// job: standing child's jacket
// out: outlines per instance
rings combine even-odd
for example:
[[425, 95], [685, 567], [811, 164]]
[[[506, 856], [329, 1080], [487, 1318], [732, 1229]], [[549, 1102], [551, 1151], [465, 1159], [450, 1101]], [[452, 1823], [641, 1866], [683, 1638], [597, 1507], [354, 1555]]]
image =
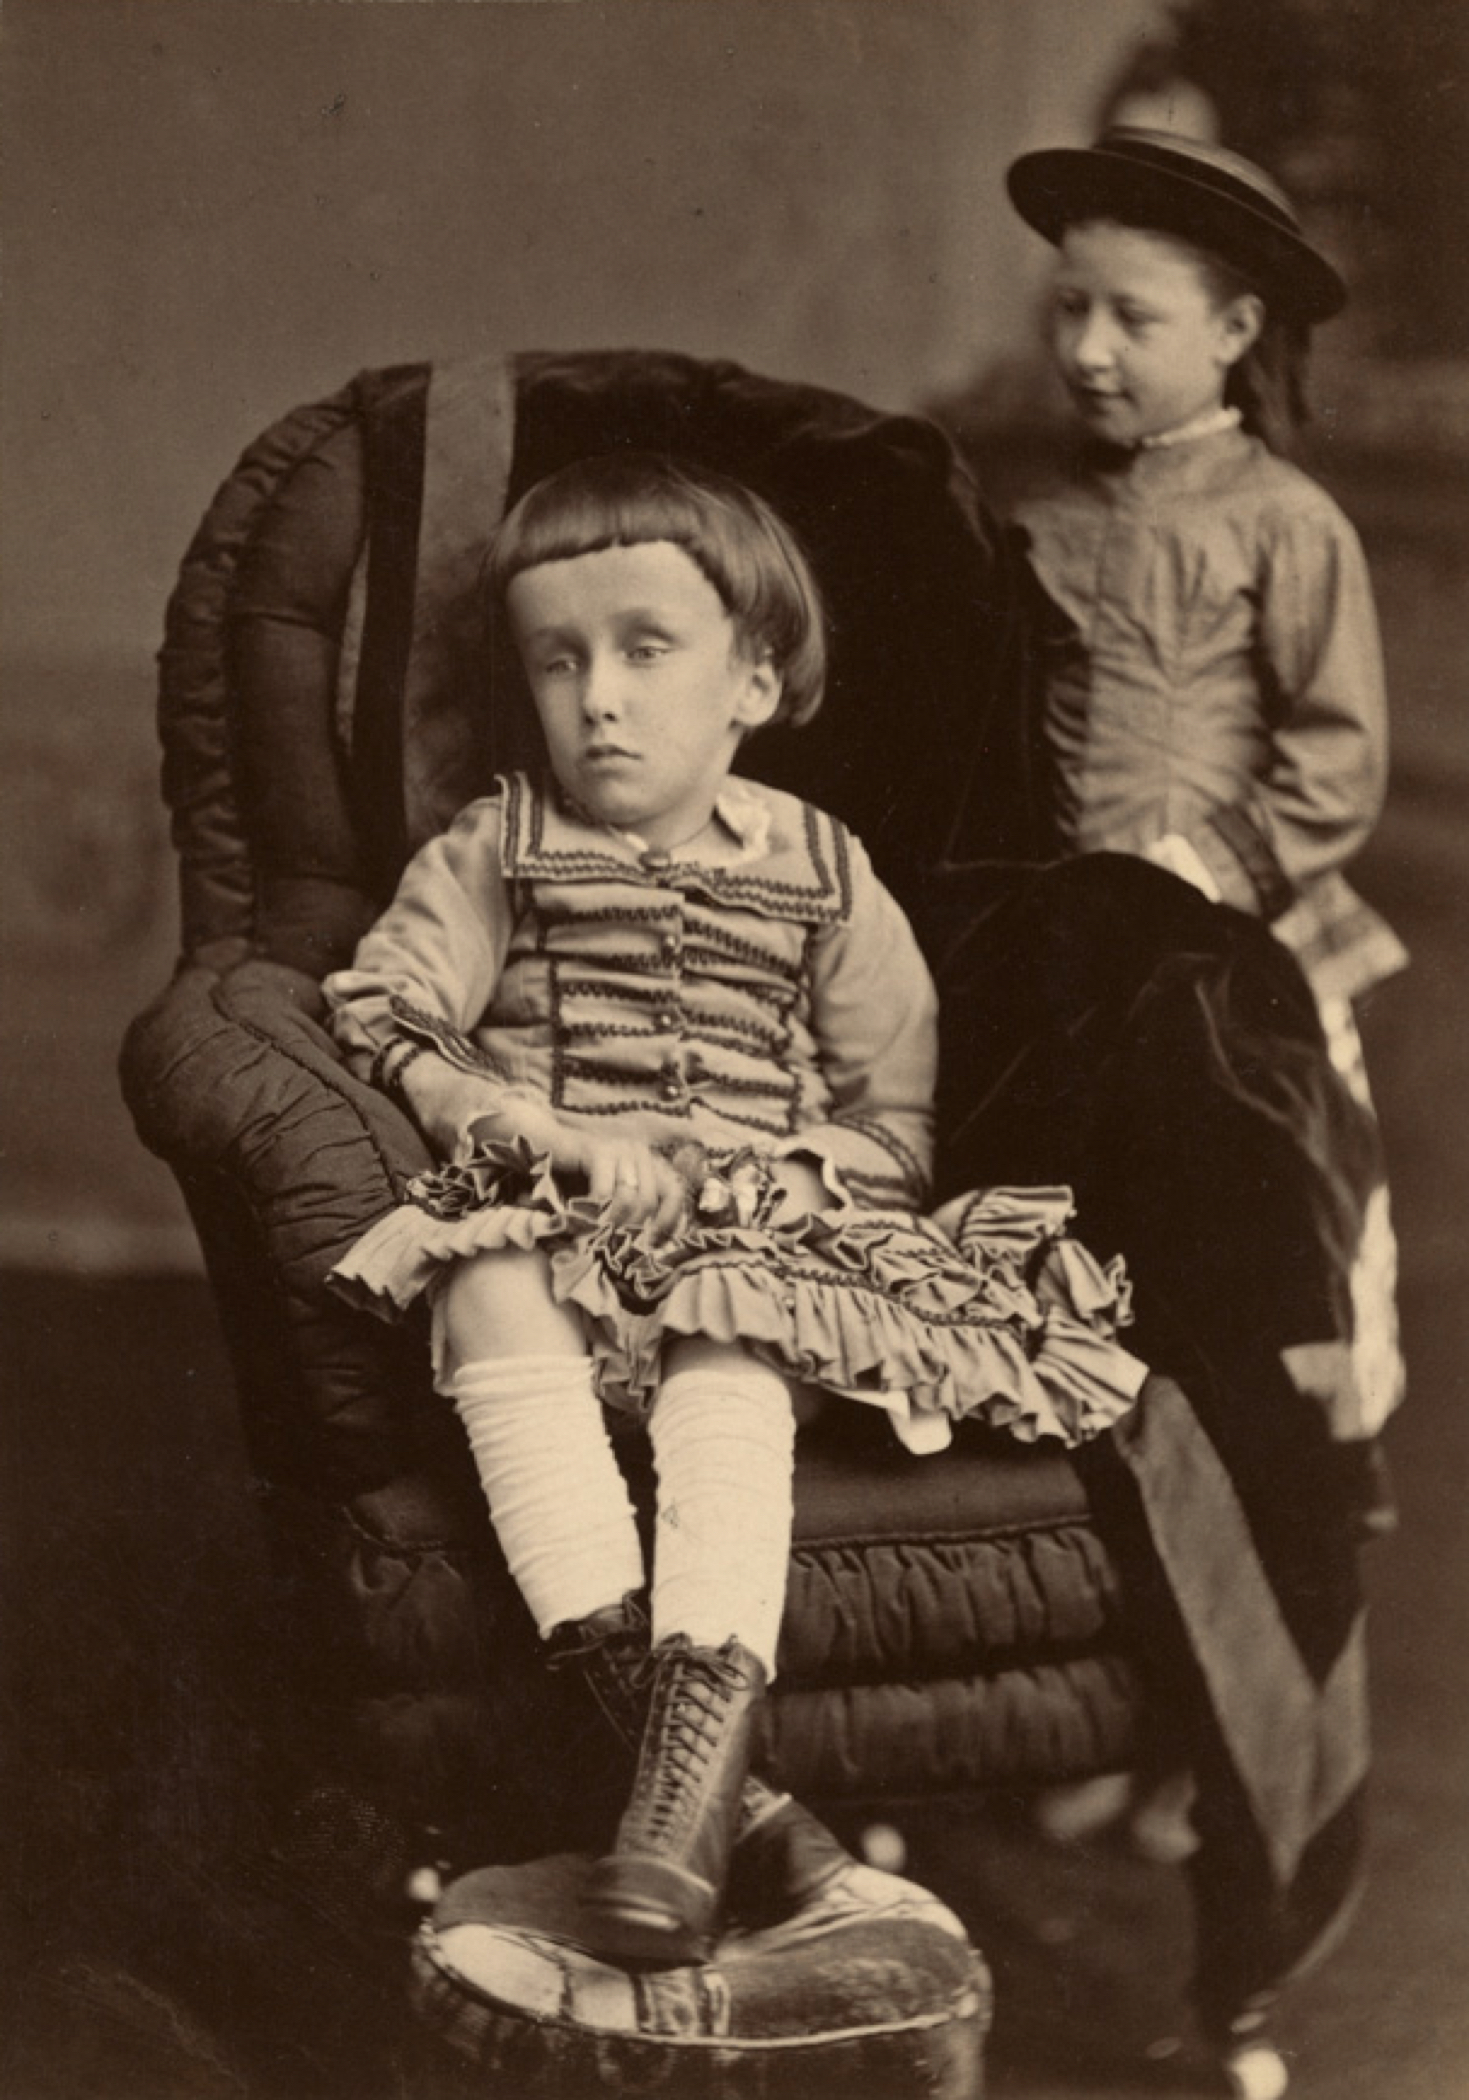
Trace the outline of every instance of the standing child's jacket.
[[1404, 965], [1407, 956], [1389, 926], [1349, 888], [1340, 871], [1365, 843], [1382, 809], [1388, 738], [1380, 643], [1366, 563], [1352, 525], [1319, 485], [1238, 428], [1125, 452], [1097, 449], [1070, 486], [1020, 507], [1016, 520], [1038, 591], [1038, 700], [1029, 725], [1029, 767], [1043, 812], [1041, 852], [1146, 851], [1166, 836], [1181, 836], [1197, 854], [1225, 903], [1265, 918], [1298, 957], [1320, 1002], [1354, 998]]

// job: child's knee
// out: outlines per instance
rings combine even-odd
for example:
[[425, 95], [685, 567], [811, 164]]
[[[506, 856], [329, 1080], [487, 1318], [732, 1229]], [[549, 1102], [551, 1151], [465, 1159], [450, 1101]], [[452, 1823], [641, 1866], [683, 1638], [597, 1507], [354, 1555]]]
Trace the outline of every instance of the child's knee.
[[548, 1263], [538, 1251], [511, 1249], [470, 1256], [455, 1265], [440, 1288], [435, 1308], [435, 1322], [442, 1345], [441, 1352], [449, 1371], [480, 1359], [525, 1354], [586, 1354], [586, 1341], [578, 1315], [554, 1300]]

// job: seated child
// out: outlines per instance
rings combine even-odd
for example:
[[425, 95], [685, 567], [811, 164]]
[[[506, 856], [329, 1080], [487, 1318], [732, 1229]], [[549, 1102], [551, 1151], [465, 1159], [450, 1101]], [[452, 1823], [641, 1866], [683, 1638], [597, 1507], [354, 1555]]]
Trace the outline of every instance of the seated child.
[[[389, 1314], [430, 1292], [436, 1382], [464, 1422], [502, 1549], [553, 1662], [575, 1659], [608, 1718], [608, 1754], [628, 1758], [631, 1794], [611, 1851], [592, 1868], [582, 1897], [589, 1942], [610, 1956], [670, 1964], [712, 1951], [732, 1850], [782, 1832], [793, 1873], [831, 1873], [846, 1857], [813, 1819], [748, 1776], [750, 1729], [774, 1668], [787, 1580], [797, 1411], [809, 1387], [882, 1407], [912, 1451], [941, 1447], [959, 1415], [1071, 1444], [1102, 1431], [1131, 1405], [1146, 1373], [1114, 1338], [1128, 1311], [1120, 1262], [1105, 1270], [1064, 1233], [1070, 1192], [993, 1190], [920, 1215], [930, 1176], [936, 1036], [935, 991], [909, 926], [853, 836], [832, 815], [731, 774], [743, 738], [769, 723], [806, 721], [822, 700], [826, 642], [817, 589], [792, 535], [763, 502], [735, 483], [657, 458], [614, 454], [568, 468], [526, 494], [495, 535], [488, 571], [495, 615], [509, 621], [545, 737], [549, 777], [507, 779], [415, 856], [389, 908], [325, 989], [347, 1059], [404, 1101], [443, 1160], [334, 1272], [337, 1285]], [[658, 1479], [649, 1628], [643, 1550], [603, 1409], [646, 1426]]]

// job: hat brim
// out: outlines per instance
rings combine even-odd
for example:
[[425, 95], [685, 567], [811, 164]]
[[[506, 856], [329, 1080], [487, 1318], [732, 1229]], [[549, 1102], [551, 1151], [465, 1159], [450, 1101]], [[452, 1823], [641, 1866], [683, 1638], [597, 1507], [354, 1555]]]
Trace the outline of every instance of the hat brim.
[[1102, 148], [1056, 148], [1025, 154], [1011, 166], [1006, 179], [1010, 199], [1024, 221], [1054, 244], [1059, 242], [1069, 226], [1088, 218], [1110, 218], [1171, 232], [1219, 255], [1255, 283], [1271, 309], [1286, 317], [1315, 323], [1335, 316], [1347, 302], [1346, 286], [1337, 271], [1306, 240], [1237, 197], [1228, 195], [1181, 169], [1148, 164]]

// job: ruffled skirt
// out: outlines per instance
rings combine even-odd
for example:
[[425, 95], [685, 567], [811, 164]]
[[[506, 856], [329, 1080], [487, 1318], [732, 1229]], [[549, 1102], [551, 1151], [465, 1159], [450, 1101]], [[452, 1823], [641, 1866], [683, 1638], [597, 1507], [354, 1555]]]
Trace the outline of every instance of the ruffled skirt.
[[421, 1176], [410, 1186], [409, 1199], [360, 1239], [328, 1279], [338, 1291], [391, 1319], [467, 1257], [503, 1249], [540, 1250], [547, 1261], [553, 1296], [582, 1315], [601, 1399], [614, 1408], [643, 1414], [657, 1395], [664, 1342], [689, 1335], [740, 1345], [802, 1383], [885, 1408], [901, 1441], [914, 1451], [942, 1448], [954, 1418], [976, 1416], [1028, 1443], [1045, 1436], [1072, 1447], [1106, 1429], [1130, 1409], [1147, 1372], [1115, 1339], [1130, 1318], [1129, 1289], [1120, 1257], [1103, 1265], [1065, 1231], [1073, 1206], [1069, 1188], [994, 1188], [956, 1199], [929, 1217], [844, 1203], [825, 1212], [772, 1223], [766, 1205], [727, 1204], [719, 1216], [702, 1212], [668, 1241], [606, 1221], [589, 1198], [564, 1196], [545, 1161], [520, 1146], [491, 1144], [464, 1163]]

